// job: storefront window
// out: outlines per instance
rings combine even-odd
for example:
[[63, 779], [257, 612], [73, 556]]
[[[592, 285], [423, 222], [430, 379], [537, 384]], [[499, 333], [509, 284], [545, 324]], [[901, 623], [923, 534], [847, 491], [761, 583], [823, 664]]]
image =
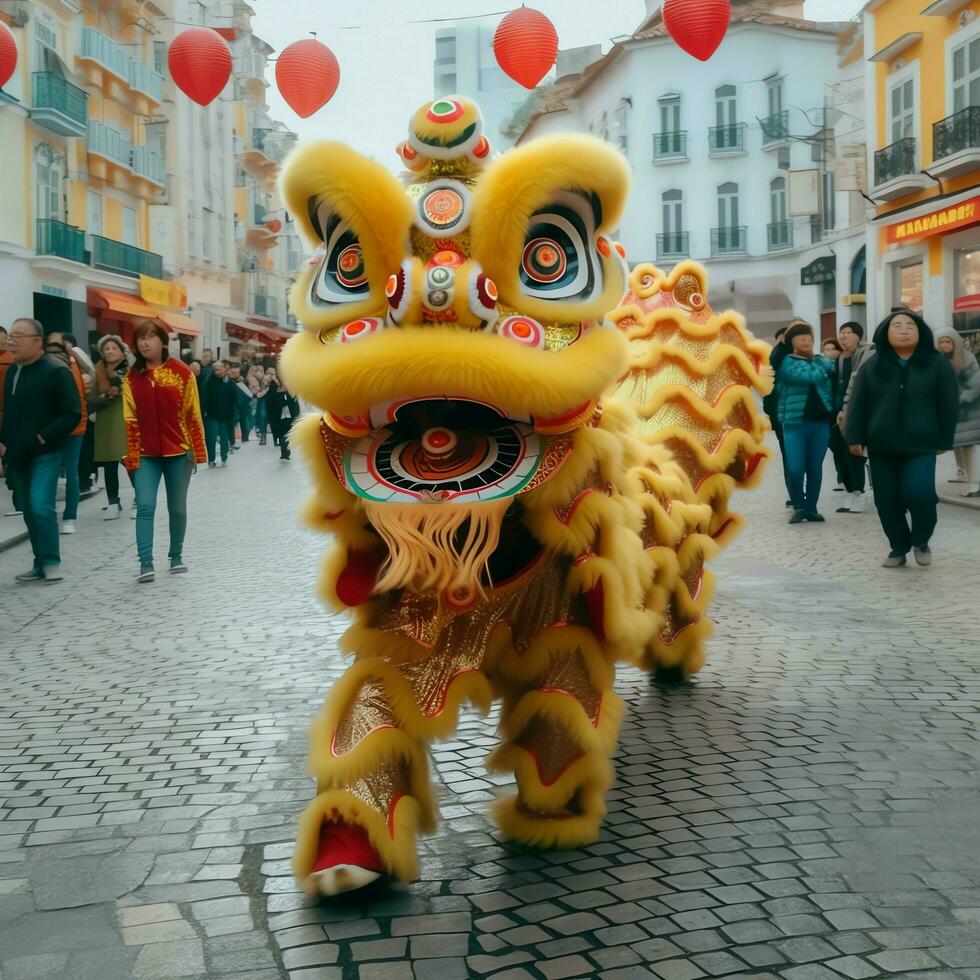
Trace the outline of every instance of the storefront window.
[[894, 269], [893, 300], [893, 306], [902, 306], [921, 313], [923, 305], [923, 267], [920, 259], [913, 264], [898, 266]]
[[958, 250], [955, 254], [955, 305], [952, 319], [954, 328], [963, 334], [968, 347], [975, 351], [980, 350], [980, 246]]
[[956, 252], [956, 282], [957, 286], [956, 297], [980, 294], [980, 247], [960, 250]]

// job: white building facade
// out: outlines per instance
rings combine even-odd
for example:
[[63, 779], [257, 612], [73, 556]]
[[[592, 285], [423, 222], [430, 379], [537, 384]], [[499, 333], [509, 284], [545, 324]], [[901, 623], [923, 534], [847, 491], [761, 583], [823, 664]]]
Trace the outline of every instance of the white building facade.
[[[209, 106], [202, 106], [178, 94], [170, 82], [164, 107], [165, 123], [159, 128], [169, 136], [165, 144], [170, 175], [166, 202], [151, 208], [151, 233], [154, 250], [162, 254], [165, 273], [185, 286], [191, 305], [188, 313], [202, 332], [190, 345], [198, 354], [204, 346], [213, 350], [221, 346], [225, 318], [242, 316], [232, 305], [232, 282], [238, 274], [235, 246], [234, 204], [233, 105], [234, 87], [230, 84]], [[175, 21], [183, 27], [188, 24], [222, 28], [232, 23], [232, 0], [175, 0]], [[156, 42], [165, 49], [175, 32], [171, 28], [166, 39]]]
[[510, 78], [500, 68], [493, 53], [492, 42], [500, 18], [481, 18], [459, 22], [448, 28], [439, 29], [435, 36], [435, 58], [433, 69], [435, 97], [459, 94], [472, 98], [479, 104], [484, 120], [486, 134], [494, 149], [500, 151], [512, 145], [513, 139], [504, 135], [501, 128], [528, 97], [528, 91]]
[[650, 261], [665, 269], [690, 256], [708, 267], [711, 305], [741, 311], [759, 337], [768, 338], [793, 315], [803, 317], [829, 335], [841, 321], [864, 318], [862, 278], [866, 211], [856, 183], [836, 179], [843, 147], [864, 145], [862, 65], [848, 65], [850, 46], [840, 52], [842, 24], [817, 24], [802, 19], [802, 5], [746, 3], [735, 0], [729, 32], [719, 51], [705, 64], [692, 59], [667, 36], [656, 8], [632, 38], [618, 44], [563, 97], [564, 110], [546, 112], [532, 121], [517, 142], [555, 131], [591, 132], [619, 145], [634, 170], [631, 196], [618, 233], [632, 263]]

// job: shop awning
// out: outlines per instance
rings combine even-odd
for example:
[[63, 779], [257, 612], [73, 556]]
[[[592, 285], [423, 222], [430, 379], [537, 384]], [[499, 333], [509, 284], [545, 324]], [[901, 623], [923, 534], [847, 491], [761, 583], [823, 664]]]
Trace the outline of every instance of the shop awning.
[[279, 343], [283, 343], [295, 335], [295, 331], [287, 330], [266, 322], [262, 322], [257, 318], [249, 318], [249, 324], [257, 327], [271, 338], [275, 338]]
[[246, 322], [226, 321], [225, 326], [225, 331], [229, 337], [246, 342], [255, 341], [268, 345], [277, 350], [281, 348], [288, 339], [294, 336], [294, 332], [283, 329], [270, 323], [263, 322], [256, 318], [249, 318]]
[[971, 294], [958, 297], [954, 301], [954, 312], [965, 312], [980, 311], [980, 294]]
[[106, 289], [90, 287], [87, 290], [87, 299], [90, 315], [128, 322], [150, 320], [163, 323], [161, 311], [155, 307], [145, 302], [138, 296]]
[[160, 311], [159, 316], [166, 326], [179, 334], [187, 336], [203, 336], [203, 330], [189, 317], [181, 313], [166, 311]]

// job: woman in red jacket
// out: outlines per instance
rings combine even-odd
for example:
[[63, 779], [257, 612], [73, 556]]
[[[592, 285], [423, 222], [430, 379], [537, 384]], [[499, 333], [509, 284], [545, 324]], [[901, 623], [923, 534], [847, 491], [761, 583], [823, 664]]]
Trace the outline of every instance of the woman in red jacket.
[[188, 367], [168, 353], [169, 338], [163, 326], [146, 320], [134, 329], [135, 363], [123, 381], [123, 405], [127, 442], [126, 469], [134, 473], [137, 509], [136, 537], [140, 567], [139, 582], [150, 582], [154, 580], [153, 543], [155, 509], [161, 478], [166, 487], [170, 532], [170, 573], [186, 573], [182, 550], [187, 521], [186, 500], [190, 478], [196, 464], [207, 460], [202, 420], [195, 377]]

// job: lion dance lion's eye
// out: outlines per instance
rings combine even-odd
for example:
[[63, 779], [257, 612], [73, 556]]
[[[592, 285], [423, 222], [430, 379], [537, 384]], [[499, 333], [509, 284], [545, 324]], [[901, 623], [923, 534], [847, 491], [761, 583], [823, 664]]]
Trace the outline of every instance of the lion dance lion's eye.
[[588, 302], [601, 292], [603, 279], [601, 262], [595, 243], [596, 214], [592, 202], [582, 194], [561, 191], [554, 200], [531, 217], [521, 255], [519, 275], [524, 293], [533, 298], [556, 301]]
[[321, 218], [324, 235], [324, 255], [320, 270], [314, 282], [313, 299], [321, 304], [340, 304], [358, 301], [367, 297], [370, 293], [362, 246], [351, 228], [334, 214], [324, 213]]

